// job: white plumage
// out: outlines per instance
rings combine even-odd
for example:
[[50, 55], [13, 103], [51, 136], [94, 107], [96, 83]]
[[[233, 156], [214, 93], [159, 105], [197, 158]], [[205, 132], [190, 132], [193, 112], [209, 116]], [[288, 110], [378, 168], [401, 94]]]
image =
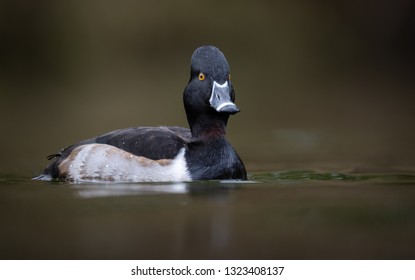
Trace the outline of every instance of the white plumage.
[[113, 146], [104, 144], [87, 144], [78, 147], [64, 160], [59, 165], [60, 172], [66, 175], [69, 180], [80, 182], [110, 181], [123, 182], [168, 182], [191, 181], [187, 166], [185, 159], [185, 148], [182, 148], [174, 159], [152, 160], [141, 156], [137, 156]]

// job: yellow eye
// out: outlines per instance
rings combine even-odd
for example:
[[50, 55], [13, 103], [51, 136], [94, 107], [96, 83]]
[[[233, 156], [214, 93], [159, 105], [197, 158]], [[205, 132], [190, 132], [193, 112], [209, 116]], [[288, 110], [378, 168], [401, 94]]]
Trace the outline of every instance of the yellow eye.
[[198, 77], [199, 79], [199, 80], [203, 81], [205, 79], [205, 75], [202, 73], [200, 73]]

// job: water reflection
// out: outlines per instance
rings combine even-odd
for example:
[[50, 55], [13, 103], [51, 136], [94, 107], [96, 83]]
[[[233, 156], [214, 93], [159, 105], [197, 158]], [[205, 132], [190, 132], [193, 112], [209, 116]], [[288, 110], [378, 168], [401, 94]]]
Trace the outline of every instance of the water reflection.
[[[225, 180], [227, 181], [208, 181], [169, 183], [118, 183], [74, 184], [69, 187], [81, 198], [80, 203], [85, 202], [88, 208], [93, 204], [104, 212], [111, 211], [112, 218], [106, 218], [104, 225], [95, 221], [102, 219], [102, 213], [92, 219], [86, 218], [74, 221], [73, 228], [77, 228], [79, 236], [87, 255], [102, 251], [102, 245], [96, 238], [98, 232], [105, 231], [116, 246], [109, 245], [113, 254], [121, 256], [140, 256], [145, 256], [149, 258], [160, 258], [160, 253], [154, 252], [154, 247], [170, 258], [184, 256], [188, 253], [199, 257], [204, 256], [225, 255], [228, 249], [236, 230], [233, 221], [233, 213], [234, 195], [242, 191], [245, 185], [253, 182]], [[92, 199], [86, 203], [84, 199]], [[128, 240], [128, 246], [124, 243]], [[142, 240], [147, 240], [143, 244]], [[114, 198], [109, 200], [105, 198]]]
[[178, 183], [155, 185], [157, 184], [131, 184], [125, 183], [123, 184], [87, 184], [73, 185], [72, 188], [78, 190], [79, 197], [86, 198], [109, 197], [118, 196], [135, 195], [158, 194], [180, 194], [187, 193], [187, 183]]
[[77, 190], [77, 194], [82, 198], [89, 198], [110, 197], [121, 196], [144, 195], [169, 194], [198, 194], [219, 192], [222, 193], [229, 190], [241, 187], [241, 184], [254, 183], [252, 182], [246, 182], [230, 180], [226, 180], [222, 181], [194, 182], [155, 183], [93, 183], [73, 184], [70, 188]]

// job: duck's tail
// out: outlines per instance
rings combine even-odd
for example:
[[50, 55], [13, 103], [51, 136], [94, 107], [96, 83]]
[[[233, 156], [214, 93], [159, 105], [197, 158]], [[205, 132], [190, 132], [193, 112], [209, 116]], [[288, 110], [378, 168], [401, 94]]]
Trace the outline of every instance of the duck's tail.
[[32, 180], [51, 181], [57, 178], [59, 178], [59, 172], [58, 167], [61, 157], [62, 159], [62, 155], [61, 153], [57, 153], [55, 154], [49, 155], [46, 157], [49, 161], [55, 158], [58, 159], [48, 165], [41, 174], [37, 176], [32, 178]]

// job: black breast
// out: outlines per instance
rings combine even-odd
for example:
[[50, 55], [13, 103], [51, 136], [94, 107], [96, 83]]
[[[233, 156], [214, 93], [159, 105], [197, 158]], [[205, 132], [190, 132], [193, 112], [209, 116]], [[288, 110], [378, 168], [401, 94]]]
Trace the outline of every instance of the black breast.
[[187, 165], [192, 178], [194, 180], [223, 179], [231, 179], [246, 180], [247, 178], [246, 170], [242, 161], [231, 145], [223, 138], [218, 139], [213, 139], [207, 144], [200, 141], [195, 141], [188, 144], [188, 149], [186, 156]]

